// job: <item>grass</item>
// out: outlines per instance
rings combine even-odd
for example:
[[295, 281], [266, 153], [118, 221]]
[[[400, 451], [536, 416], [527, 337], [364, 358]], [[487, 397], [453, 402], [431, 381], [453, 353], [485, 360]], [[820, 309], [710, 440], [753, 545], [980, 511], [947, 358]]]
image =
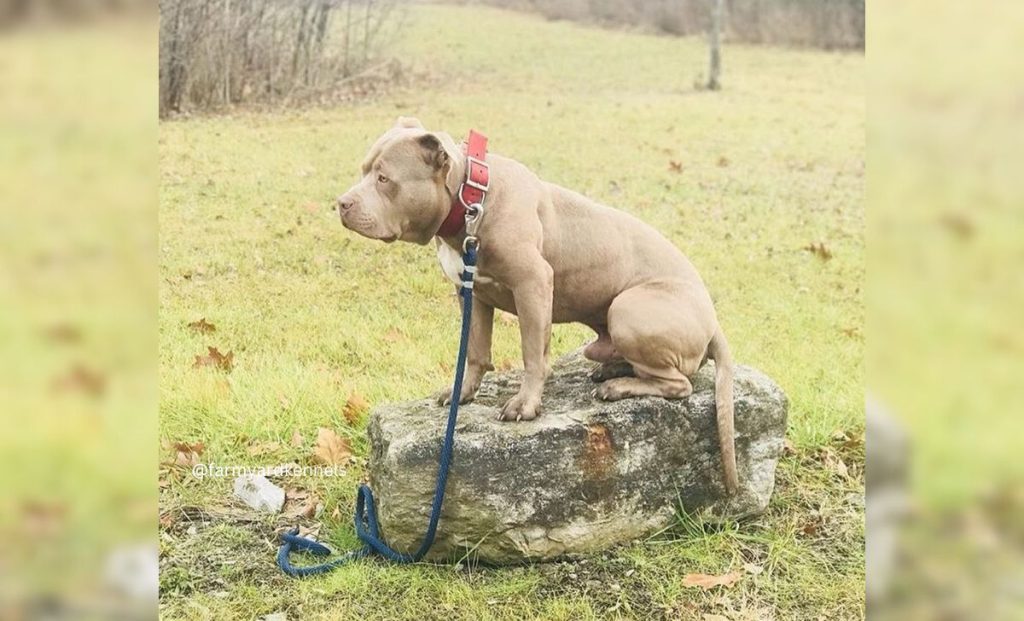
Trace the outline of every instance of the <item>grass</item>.
[[[360, 459], [366, 455], [362, 418], [344, 415], [352, 394], [374, 403], [420, 397], [448, 383], [457, 340], [457, 311], [430, 247], [373, 244], [342, 229], [331, 204], [356, 178], [365, 148], [400, 115], [418, 116], [426, 126], [461, 136], [472, 126], [490, 135], [492, 149], [521, 160], [544, 177], [635, 214], [668, 235], [693, 260], [709, 285], [736, 358], [771, 374], [791, 399], [789, 438], [796, 449], [781, 462], [773, 503], [762, 517], [720, 529], [682, 519], [675, 529], [583, 562], [502, 569], [421, 565], [397, 568], [368, 560], [302, 583], [279, 576], [272, 564], [275, 521], [243, 515], [226, 505], [231, 480], [173, 477], [162, 491], [162, 614], [168, 618], [250, 619], [281, 610], [292, 618], [475, 619], [695, 618], [717, 613], [731, 619], [859, 619], [863, 617], [863, 446], [832, 437], [840, 429], [856, 440], [863, 431], [864, 121], [863, 56], [728, 45], [722, 93], [696, 92], [692, 86], [707, 53], [701, 41], [600, 30], [490, 9], [418, 5], [399, 47], [402, 56], [437, 79], [363, 104], [322, 110], [250, 113], [167, 122], [160, 126], [160, 302], [161, 436], [165, 441], [204, 442], [203, 462], [260, 465], [309, 460], [311, 440], [322, 425], [350, 438]], [[296, 480], [323, 500], [321, 536], [341, 549], [354, 544], [349, 519], [359, 468], [343, 478]], [[681, 585], [685, 573], [739, 571], [745, 563], [765, 568], [725, 591], [699, 592]], [[517, 328], [498, 321], [493, 352], [499, 365], [520, 366]], [[191, 366], [208, 345], [234, 351], [236, 366], [230, 374]], [[554, 356], [575, 348], [591, 337], [585, 328], [556, 325], [551, 342]], [[486, 45], [473, 44], [463, 33], [468, 22], [487, 33]], [[199, 335], [186, 326], [204, 316], [217, 332]], [[832, 255], [826, 260], [803, 248], [822, 241]], [[836, 472], [828, 455], [838, 455], [849, 467], [849, 477]], [[267, 454], [251, 455], [253, 442], [277, 442]]]

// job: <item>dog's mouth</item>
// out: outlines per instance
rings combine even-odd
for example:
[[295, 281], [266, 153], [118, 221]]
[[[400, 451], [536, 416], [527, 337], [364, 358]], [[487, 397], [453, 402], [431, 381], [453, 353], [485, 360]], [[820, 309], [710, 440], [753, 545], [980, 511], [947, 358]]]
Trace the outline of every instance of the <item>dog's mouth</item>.
[[351, 221], [343, 216], [342, 223], [344, 227], [362, 236], [370, 239], [382, 241], [386, 243], [391, 243], [397, 240], [399, 236], [398, 234], [383, 234], [377, 231], [375, 223], [361, 220]]

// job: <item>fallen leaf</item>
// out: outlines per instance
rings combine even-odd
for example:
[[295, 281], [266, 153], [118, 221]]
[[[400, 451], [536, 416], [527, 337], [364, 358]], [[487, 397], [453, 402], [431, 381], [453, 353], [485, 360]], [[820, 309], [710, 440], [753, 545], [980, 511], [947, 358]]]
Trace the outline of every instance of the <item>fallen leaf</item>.
[[704, 590], [709, 590], [716, 587], [730, 587], [744, 577], [740, 572], [731, 572], [721, 575], [693, 574], [688, 574], [684, 577], [682, 582], [683, 586], [692, 587], [698, 587]]
[[717, 161], [717, 166], [720, 167], [726, 167], [730, 165], [730, 161], [727, 157], [723, 156], [720, 156]]
[[318, 497], [307, 490], [296, 488], [290, 488], [285, 491], [286, 504], [283, 513], [286, 518], [297, 519], [301, 518], [310, 519], [314, 517], [319, 503]]
[[175, 516], [171, 511], [167, 511], [159, 514], [159, 527], [166, 530], [171, 528], [177, 521]]
[[401, 341], [405, 339], [405, 335], [401, 331], [396, 328], [391, 328], [385, 332], [383, 337], [385, 341], [393, 343]]
[[337, 520], [341, 518], [341, 512], [339, 507], [335, 505], [335, 507], [331, 514], [331, 518]]
[[321, 524], [317, 523], [312, 526], [308, 527], [301, 525], [299, 527], [299, 531], [298, 535], [301, 537], [315, 540], [318, 538], [319, 532], [321, 528]]
[[64, 374], [54, 379], [52, 387], [55, 392], [81, 392], [93, 397], [100, 397], [106, 392], [106, 379], [104, 375], [80, 363], [76, 363]]
[[318, 431], [317, 439], [313, 451], [314, 458], [325, 465], [330, 465], [347, 463], [352, 454], [350, 445], [348, 441], [331, 430], [326, 428], [321, 427]]
[[973, 221], [965, 215], [960, 213], [950, 212], [940, 217], [940, 223], [962, 240], [970, 239], [974, 234], [976, 227]]
[[54, 342], [65, 344], [77, 343], [82, 340], [82, 336], [81, 332], [77, 327], [67, 324], [57, 324], [49, 327], [43, 331], [43, 335], [48, 339]]
[[860, 336], [860, 331], [858, 327], [848, 327], [841, 330], [843, 334], [850, 338], [856, 338]]
[[804, 523], [800, 530], [804, 535], [813, 537], [817, 535], [822, 525], [821, 517], [813, 517], [812, 519]]
[[353, 391], [349, 396], [343, 408], [343, 415], [348, 423], [353, 426], [357, 426], [364, 413], [368, 411], [369, 407], [369, 402], [361, 395]]
[[826, 261], [832, 258], [833, 254], [831, 250], [826, 246], [824, 242], [818, 241], [820, 242], [813, 242], [802, 248], [804, 250], [813, 253], [821, 259]]
[[31, 536], [47, 538], [54, 536], [64, 528], [68, 515], [68, 508], [66, 504], [60, 501], [26, 500], [21, 504], [21, 515], [25, 529]]
[[837, 474], [842, 478], [847, 480], [851, 478], [848, 467], [844, 462], [831, 447], [825, 447], [820, 450], [819, 457], [820, 461], [826, 466], [826, 468]]
[[229, 351], [227, 354], [223, 354], [215, 347], [208, 347], [208, 355], [196, 355], [193, 365], [194, 369], [208, 366], [217, 368], [229, 372], [233, 369], [233, 352]]
[[296, 447], [302, 447], [305, 442], [304, 438], [300, 432], [295, 431], [292, 436], [290, 442], [291, 446]]
[[669, 160], [669, 171], [677, 173], [681, 173], [683, 169], [682, 163], [674, 160]]
[[168, 465], [179, 466], [189, 468], [198, 464], [200, 456], [204, 453], [205, 447], [202, 442], [198, 442], [191, 444], [183, 442], [174, 442], [169, 446], [174, 454], [174, 458]]
[[199, 333], [211, 333], [216, 331], [216, 328], [214, 324], [208, 322], [205, 317], [204, 317], [199, 320], [188, 323], [187, 327]]

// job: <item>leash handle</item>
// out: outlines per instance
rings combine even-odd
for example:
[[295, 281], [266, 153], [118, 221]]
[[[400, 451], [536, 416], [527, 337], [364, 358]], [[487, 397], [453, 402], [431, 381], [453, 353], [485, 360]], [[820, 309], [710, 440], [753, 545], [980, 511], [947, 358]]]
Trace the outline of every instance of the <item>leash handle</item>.
[[381, 538], [375, 503], [371, 488], [364, 484], [358, 487], [354, 519], [356, 534], [363, 543], [363, 547], [349, 552], [334, 560], [318, 565], [298, 567], [291, 565], [290, 552], [308, 552], [317, 556], [328, 556], [332, 551], [322, 544], [299, 536], [297, 528], [281, 535], [282, 544], [278, 551], [276, 561], [279, 568], [290, 577], [302, 577], [325, 573], [339, 566], [374, 553], [398, 563], [409, 563], [421, 560], [433, 545], [440, 517], [454, 446], [454, 436], [467, 356], [472, 308], [473, 284], [476, 270], [478, 242], [475, 237], [464, 243], [462, 283], [460, 294], [463, 299], [461, 336], [445, 434], [440, 456], [434, 496], [427, 530], [418, 549], [412, 554], [399, 552], [388, 546]]

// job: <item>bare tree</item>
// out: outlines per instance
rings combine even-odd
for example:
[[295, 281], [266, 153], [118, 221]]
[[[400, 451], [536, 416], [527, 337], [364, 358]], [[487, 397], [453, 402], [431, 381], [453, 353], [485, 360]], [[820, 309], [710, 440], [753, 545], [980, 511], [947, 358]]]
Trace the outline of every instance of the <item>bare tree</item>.
[[708, 36], [709, 44], [709, 75], [706, 87], [709, 90], [719, 90], [721, 87], [720, 81], [721, 61], [721, 53], [720, 49], [722, 24], [724, 9], [724, 0], [711, 0], [712, 4], [711, 13], [711, 17]]
[[[403, 0], [187, 0], [160, 0], [160, 116], [189, 109], [205, 109], [245, 102], [290, 102], [321, 98], [358, 84], [360, 93], [375, 90], [375, 85], [398, 76], [396, 64], [381, 57], [382, 50], [401, 24], [402, 12], [397, 10]], [[332, 16], [341, 13], [342, 24], [332, 23]]]

